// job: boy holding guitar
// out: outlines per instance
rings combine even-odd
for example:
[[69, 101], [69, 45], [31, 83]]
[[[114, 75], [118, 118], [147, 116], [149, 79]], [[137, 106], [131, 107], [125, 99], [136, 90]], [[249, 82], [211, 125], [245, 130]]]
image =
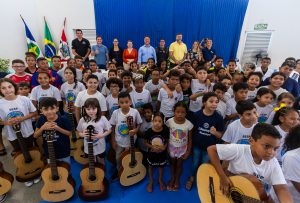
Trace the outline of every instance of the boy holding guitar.
[[63, 161], [70, 164], [70, 144], [69, 137], [72, 133], [72, 126], [69, 120], [66, 116], [62, 116], [58, 114], [59, 108], [58, 103], [56, 99], [52, 97], [44, 97], [40, 102], [41, 111], [43, 115], [39, 118], [36, 125], [36, 129], [34, 135], [35, 139], [42, 135], [43, 135], [43, 148], [47, 159], [49, 160], [49, 157], [46, 136], [45, 138], [42, 131], [49, 130], [55, 130], [56, 132], [54, 143], [55, 156], [58, 161]]
[[276, 151], [280, 145], [281, 136], [274, 126], [267, 124], [260, 124], [260, 123], [255, 126], [249, 139], [251, 145], [229, 144], [219, 144], [208, 147], [207, 151], [212, 164], [215, 168], [220, 178], [220, 189], [224, 195], [229, 195], [233, 186], [231, 181], [224, 171], [220, 162], [220, 160], [225, 160], [229, 161], [228, 171], [232, 174], [247, 174], [256, 176], [262, 183], [267, 194], [272, 186], [280, 202], [287, 203], [293, 202], [281, 169], [276, 157], [275, 159]]

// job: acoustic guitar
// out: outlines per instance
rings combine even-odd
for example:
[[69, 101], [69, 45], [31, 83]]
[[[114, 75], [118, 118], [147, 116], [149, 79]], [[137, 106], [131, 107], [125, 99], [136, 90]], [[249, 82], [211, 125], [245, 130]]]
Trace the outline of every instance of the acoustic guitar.
[[14, 180], [13, 176], [9, 173], [5, 171], [4, 171], [2, 162], [0, 162], [0, 195], [3, 195], [10, 191], [12, 187], [13, 180]]
[[102, 164], [96, 163], [95, 164], [95, 160], [93, 148], [93, 141], [91, 137], [94, 131], [94, 126], [90, 125], [86, 128], [89, 134], [88, 143], [88, 155], [89, 163], [81, 170], [80, 175], [82, 183], [80, 187], [79, 186], [78, 194], [80, 198], [86, 201], [94, 201], [103, 199], [107, 197], [108, 193], [108, 183], [105, 177], [104, 167]]
[[28, 149], [25, 142], [21, 132], [21, 127], [20, 123], [18, 124], [12, 126], [12, 127], [16, 134], [19, 144], [21, 151], [18, 151], [14, 156], [14, 163], [16, 167], [16, 180], [20, 182], [27, 182], [39, 177], [41, 173], [45, 166], [45, 162], [42, 160], [42, 156], [38, 148], [36, 147], [35, 147]]
[[54, 147], [55, 135], [55, 130], [48, 130], [44, 131], [47, 141], [50, 164], [43, 170], [42, 174], [42, 178], [44, 182], [44, 186], [42, 188], [40, 193], [43, 200], [53, 202], [58, 202], [63, 201], [69, 199], [73, 196], [74, 192], [75, 182], [69, 172], [70, 168], [69, 164], [62, 162], [56, 162]]
[[[145, 167], [142, 163], [143, 157], [143, 155], [139, 150], [135, 149], [134, 144], [134, 136], [130, 136], [130, 149], [126, 151], [123, 152], [120, 157], [121, 165], [119, 172], [120, 181], [121, 185], [126, 186], [130, 186], [139, 182], [146, 176], [146, 169]], [[132, 115], [127, 117], [127, 121], [128, 129], [130, 130], [134, 129], [133, 119]]]
[[230, 190], [229, 196], [225, 196], [220, 190], [220, 180], [219, 176], [214, 167], [210, 164], [202, 164], [199, 168], [197, 172], [197, 184], [198, 192], [200, 199], [202, 203], [269, 203], [274, 202], [268, 196], [264, 189], [262, 184], [255, 176], [251, 175], [237, 175], [229, 177], [233, 184], [233, 186]]

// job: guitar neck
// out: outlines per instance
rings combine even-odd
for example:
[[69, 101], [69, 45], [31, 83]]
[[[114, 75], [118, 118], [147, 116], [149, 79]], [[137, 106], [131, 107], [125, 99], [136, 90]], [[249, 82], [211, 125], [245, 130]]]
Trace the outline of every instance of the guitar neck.
[[[58, 177], [58, 173], [56, 160], [54, 147], [54, 143], [53, 139], [49, 139], [51, 140], [47, 140], [48, 150], [49, 157], [50, 161], [50, 166], [52, 175], [52, 179], [56, 179], [54, 178]], [[55, 133], [55, 131], [54, 131], [50, 133]]]
[[68, 102], [68, 116], [71, 123], [72, 129], [72, 138], [75, 139], [76, 137], [75, 128], [75, 124], [74, 124], [75, 122], [74, 121], [73, 112], [70, 110], [73, 105], [73, 102], [71, 105], [71, 102]]
[[20, 129], [16, 130], [15, 131], [16, 135], [21, 149], [23, 155], [26, 163], [28, 163], [32, 161], [32, 159], [25, 143], [24, 138], [20, 130]]
[[[130, 136], [130, 148], [131, 160], [130, 164], [133, 165], [134, 165], [136, 161], [135, 156], [134, 138], [134, 136]], [[133, 130], [134, 128], [133, 118], [132, 116], [128, 116], [127, 118], [127, 122], [128, 128], [129, 130]]]
[[88, 150], [89, 166], [89, 172], [90, 174], [88, 175], [92, 176], [95, 176], [95, 162], [93, 148], [93, 142], [90, 138], [88, 142]]

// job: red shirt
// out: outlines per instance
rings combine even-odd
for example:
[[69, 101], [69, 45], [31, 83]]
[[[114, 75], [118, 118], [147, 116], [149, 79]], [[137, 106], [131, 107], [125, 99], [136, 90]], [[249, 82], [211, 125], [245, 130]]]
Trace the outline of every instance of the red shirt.
[[128, 61], [128, 59], [134, 59], [135, 63], [136, 62], [138, 58], [138, 54], [137, 50], [133, 48], [129, 54], [128, 49], [125, 49], [123, 52], [123, 62], [127, 63]]
[[28, 73], [27, 73], [23, 76], [18, 76], [15, 74], [10, 74], [5, 77], [8, 78], [12, 80], [13, 82], [17, 84], [21, 82], [26, 82], [30, 84], [31, 82], [32, 75]]

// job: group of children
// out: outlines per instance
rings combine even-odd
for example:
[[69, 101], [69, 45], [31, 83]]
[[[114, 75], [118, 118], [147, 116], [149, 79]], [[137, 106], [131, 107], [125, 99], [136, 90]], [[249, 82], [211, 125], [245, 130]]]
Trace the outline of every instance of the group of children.
[[[228, 194], [231, 183], [225, 174], [224, 169], [236, 174], [245, 173], [255, 175], [263, 182], [266, 190], [272, 194], [271, 188], [281, 202], [292, 202], [291, 192], [296, 203], [300, 198], [299, 150], [300, 144], [299, 115], [297, 100], [286, 85], [288, 77], [285, 67], [292, 67], [291, 61], [284, 62], [278, 72], [271, 73], [269, 78], [263, 81], [264, 76], [269, 70], [255, 71], [255, 66], [246, 64], [242, 72], [237, 69], [235, 61], [231, 59], [226, 68], [222, 67], [222, 57], [216, 57], [214, 68], [205, 63], [196, 65], [192, 62], [186, 61], [168, 71], [164, 62], [156, 66], [153, 59], [149, 58], [146, 67], [138, 67], [136, 63], [132, 62], [129, 70], [110, 64], [107, 72], [98, 72], [95, 61], [91, 60], [88, 68], [82, 67], [82, 59], [78, 58], [68, 60], [67, 67], [61, 69], [53, 68], [49, 69], [43, 58], [37, 59], [38, 69], [26, 68], [23, 60], [14, 60], [11, 65], [16, 72], [0, 80], [0, 107], [6, 107], [0, 110], [0, 125], [4, 126], [4, 133], [14, 148], [12, 154], [20, 150], [16, 135], [11, 126], [20, 123], [22, 133], [28, 146], [33, 146], [36, 138], [43, 136], [43, 149], [45, 157], [49, 158], [47, 143], [43, 134], [44, 130], [56, 130], [56, 139], [54, 143], [56, 159], [70, 163], [70, 144], [69, 137], [72, 133], [72, 125], [66, 113], [74, 112], [76, 129], [81, 137], [88, 138], [87, 126], [93, 125], [95, 130], [92, 136], [96, 161], [104, 165], [107, 152], [107, 142], [115, 154], [116, 172], [112, 178], [116, 178], [122, 152], [130, 147], [130, 136], [135, 136], [137, 147], [144, 153], [144, 164], [148, 166], [149, 175], [148, 192], [152, 192], [154, 183], [153, 170], [158, 167], [159, 174], [158, 181], [160, 190], [178, 191], [180, 187], [180, 179], [183, 170], [190, 170], [190, 176], [185, 184], [185, 189], [190, 190], [196, 180], [196, 173], [200, 164], [210, 162], [214, 165], [221, 178], [221, 188], [224, 193]], [[164, 167], [170, 164], [170, 179], [166, 186], [163, 180]], [[192, 155], [192, 165], [184, 168], [182, 162]], [[32, 55], [28, 54], [26, 60], [28, 66], [35, 66]], [[127, 116], [133, 116], [134, 128], [129, 130]], [[0, 147], [0, 155], [6, 154], [1, 138]], [[39, 179], [24, 183], [29, 187]], [[84, 139], [84, 150], [87, 154], [87, 139]], [[25, 69], [33, 74], [26, 73]], [[59, 58], [56, 56], [51, 60]], [[36, 84], [31, 83], [35, 80]]]

